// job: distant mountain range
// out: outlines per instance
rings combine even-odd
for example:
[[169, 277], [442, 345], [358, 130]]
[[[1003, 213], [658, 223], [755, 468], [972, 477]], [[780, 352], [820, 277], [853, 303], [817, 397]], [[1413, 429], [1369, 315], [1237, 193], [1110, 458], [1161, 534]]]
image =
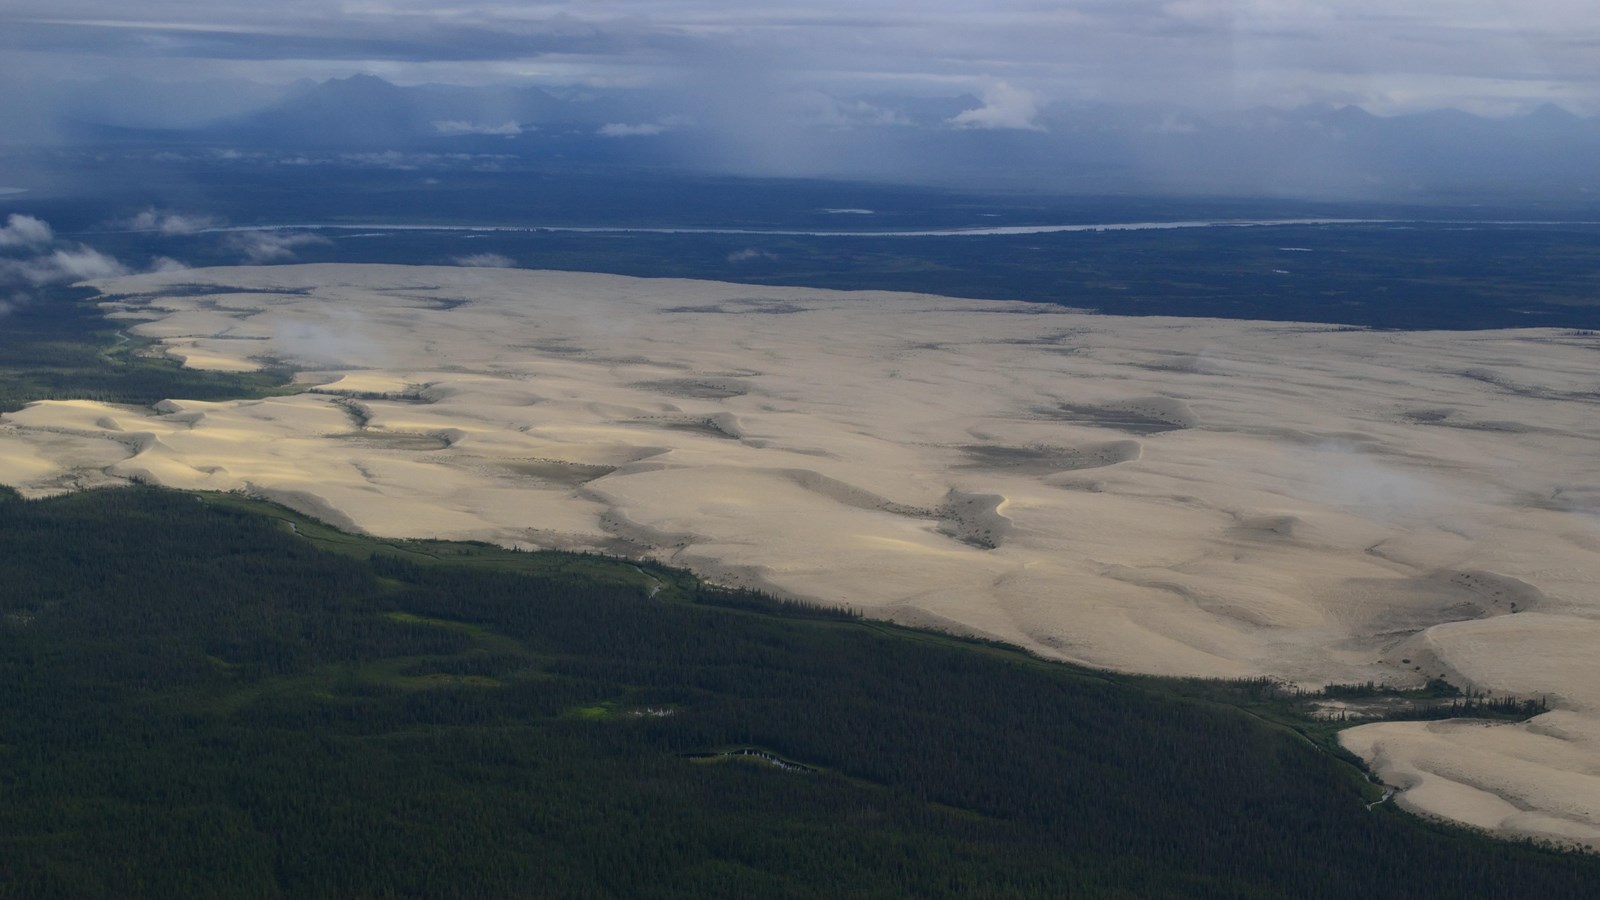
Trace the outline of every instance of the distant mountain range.
[[70, 101], [51, 101], [49, 88], [0, 102], [16, 140], [34, 127], [57, 142], [139, 141], [213, 144], [280, 151], [467, 153], [672, 167], [743, 174], [848, 177], [984, 187], [1023, 187], [1085, 192], [1151, 191], [1340, 199], [1475, 200], [1521, 195], [1600, 199], [1600, 121], [1547, 105], [1524, 115], [1489, 120], [1453, 109], [1384, 118], [1349, 105], [1202, 113], [1171, 106], [1044, 105], [1020, 128], [964, 128], [954, 119], [984, 102], [969, 95], [929, 98], [874, 96], [838, 98], [813, 92], [782, 96], [741, 110], [694, 94], [652, 90], [552, 91], [537, 87], [398, 86], [370, 74], [273, 88], [244, 84], [203, 87], [124, 83], [78, 86]]

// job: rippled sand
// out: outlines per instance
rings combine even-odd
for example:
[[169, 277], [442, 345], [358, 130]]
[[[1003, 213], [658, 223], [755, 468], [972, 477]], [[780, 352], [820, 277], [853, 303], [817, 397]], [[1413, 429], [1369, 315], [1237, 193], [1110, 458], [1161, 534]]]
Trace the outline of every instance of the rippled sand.
[[0, 422], [0, 480], [35, 495], [138, 478], [175, 487], [256, 492], [347, 528], [394, 536], [457, 538], [650, 555], [731, 582], [1014, 642], [1051, 657], [1159, 674], [1270, 675], [1307, 683], [1444, 677], [1468, 687], [1549, 697], [1553, 711], [1526, 724], [1378, 724], [1346, 733], [1412, 807], [1502, 831], [1600, 843], [1600, 337], [1543, 330], [1460, 333], [1378, 333], [1316, 325], [1088, 315], [1036, 305], [552, 272], [379, 266], [298, 266], [199, 270], [102, 281], [120, 317], [193, 367], [239, 370], [282, 361], [300, 370], [308, 392], [272, 400], [205, 403], [174, 398], [150, 410], [79, 401], [37, 403]]

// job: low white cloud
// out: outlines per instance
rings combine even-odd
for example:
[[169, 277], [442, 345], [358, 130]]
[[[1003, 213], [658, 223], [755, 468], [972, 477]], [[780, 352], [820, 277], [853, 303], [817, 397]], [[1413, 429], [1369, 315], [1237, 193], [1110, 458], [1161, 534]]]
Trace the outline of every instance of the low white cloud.
[[128, 270], [114, 258], [84, 245], [57, 249], [30, 259], [14, 259], [0, 260], [0, 280], [22, 281], [36, 287], [47, 285], [126, 274]]
[[273, 340], [276, 351], [296, 362], [327, 366], [350, 367], [384, 366], [390, 359], [381, 346], [367, 336], [369, 330], [367, 322], [358, 314], [347, 310], [334, 310], [327, 317], [313, 320], [291, 318], [274, 324]]
[[53, 231], [47, 222], [32, 216], [13, 214], [8, 217], [6, 225], [0, 228], [0, 247], [41, 247], [50, 244], [54, 238]]
[[0, 318], [36, 300], [34, 289], [89, 279], [125, 275], [129, 270], [114, 258], [83, 244], [63, 244], [56, 241], [53, 229], [46, 221], [32, 216], [12, 214], [0, 231], [0, 247], [11, 249], [14, 254], [0, 258]]
[[13, 290], [6, 292], [4, 296], [0, 296], [0, 318], [3, 318], [18, 308], [31, 304], [35, 299], [34, 295], [26, 291], [19, 291]]
[[644, 123], [636, 124], [610, 123], [600, 127], [596, 132], [601, 136], [615, 138], [658, 135], [668, 130], [666, 126], [658, 123]]
[[47, 258], [49, 267], [57, 273], [57, 278], [65, 278], [73, 280], [109, 277], [126, 274], [128, 269], [112, 257], [87, 246], [80, 245], [74, 248], [56, 250]]
[[779, 99], [777, 107], [798, 122], [812, 126], [842, 129], [876, 126], [911, 126], [913, 122], [902, 112], [877, 105], [861, 99], [841, 100], [819, 90], [792, 91]]
[[1031, 93], [1001, 80], [990, 80], [983, 91], [983, 107], [964, 111], [947, 120], [949, 124], [959, 128], [986, 129], [1045, 130], [1035, 121], [1038, 111], [1037, 101]]
[[372, 152], [355, 152], [338, 154], [339, 161], [347, 164], [405, 171], [416, 170], [429, 160], [432, 154], [408, 154], [395, 150], [387, 150]]
[[463, 120], [439, 120], [429, 123], [438, 134], [448, 136], [473, 135], [483, 135], [512, 137], [522, 134], [526, 129], [515, 121], [508, 121], [498, 124], [475, 123]]
[[228, 245], [242, 254], [250, 264], [260, 264], [288, 261], [295, 258], [295, 248], [304, 246], [330, 244], [330, 240], [319, 235], [303, 232], [287, 232], [264, 231], [260, 232], [240, 232], [229, 236]]
[[694, 124], [692, 119], [683, 115], [669, 114], [650, 122], [633, 124], [623, 123], [609, 123], [598, 128], [596, 132], [599, 136], [618, 138], [658, 135], [670, 131], [682, 128]]
[[179, 260], [164, 256], [157, 256], [152, 259], [149, 271], [154, 272], [171, 272], [188, 270], [191, 266]]
[[211, 216], [165, 211], [149, 208], [130, 218], [117, 223], [133, 231], [156, 232], [165, 235], [180, 235], [191, 234], [219, 225], [220, 221]]
[[1358, 446], [1331, 442], [1316, 447], [1308, 457], [1309, 467], [1294, 476], [1294, 492], [1328, 505], [1357, 513], [1369, 519], [1389, 523], [1453, 523], [1452, 530], [1467, 527], [1459, 506], [1462, 499], [1458, 493], [1447, 489], [1428, 474], [1403, 468], [1399, 462], [1375, 455]]
[[507, 268], [515, 266], [514, 260], [500, 254], [487, 252], [455, 257], [453, 261], [459, 266], [470, 267]]
[[1199, 129], [1197, 124], [1193, 119], [1173, 113], [1166, 113], [1159, 122], [1153, 123], [1145, 126], [1144, 130], [1149, 133], [1170, 135], [1187, 134], [1195, 134]]

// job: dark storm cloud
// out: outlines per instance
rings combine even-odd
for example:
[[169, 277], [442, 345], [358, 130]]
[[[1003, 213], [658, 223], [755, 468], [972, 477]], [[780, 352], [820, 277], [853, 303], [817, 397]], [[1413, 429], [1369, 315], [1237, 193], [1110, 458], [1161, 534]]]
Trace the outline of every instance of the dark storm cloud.
[[573, 22], [551, 22], [537, 28], [504, 29], [415, 23], [383, 23], [366, 27], [360, 33], [324, 34], [241, 29], [177, 27], [172, 25], [83, 22], [10, 22], [0, 34], [0, 50], [50, 51], [136, 57], [168, 57], [225, 60], [432, 61], [484, 61], [535, 57], [549, 53], [588, 55], [628, 55], [661, 51], [682, 52], [687, 42], [681, 37], [622, 28], [600, 28]]
[[[1502, 112], [1553, 100], [1577, 109], [1600, 113], [1600, 25], [1591, 0], [1109, 0], [922, 0], [811, 0], [805, 4], [686, 0], [590, 0], [586, 2], [467, 2], [451, 5], [429, 0], [214, 2], [203, 4], [162, 0], [11, 0], [0, 17], [0, 75], [122, 76], [131, 67], [158, 78], [241, 77], [273, 82], [351, 74], [365, 66], [394, 80], [475, 83], [521, 79], [547, 83], [659, 85], [685, 80], [702, 88], [709, 70], [728, 78], [841, 94], [879, 90], [923, 94], [983, 93], [999, 82], [1041, 104], [1051, 101], [1173, 102], [1216, 107], [1354, 100], [1381, 111], [1447, 106]], [[1032, 121], [996, 114], [987, 122]]]

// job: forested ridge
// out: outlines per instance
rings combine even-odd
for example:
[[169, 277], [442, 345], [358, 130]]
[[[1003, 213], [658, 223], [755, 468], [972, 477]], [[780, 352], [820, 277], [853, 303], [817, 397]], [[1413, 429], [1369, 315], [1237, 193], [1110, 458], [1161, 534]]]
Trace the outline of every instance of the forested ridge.
[[1357, 769], [1280, 726], [1174, 683], [1096, 673], [997, 648], [705, 586], [683, 572], [623, 561], [455, 544], [385, 542], [343, 534], [234, 498], [132, 488], [0, 504], [0, 897], [798, 897], [837, 896], [1586, 898], [1600, 882], [1600, 859], [1490, 839], [1418, 820], [1380, 804]]

